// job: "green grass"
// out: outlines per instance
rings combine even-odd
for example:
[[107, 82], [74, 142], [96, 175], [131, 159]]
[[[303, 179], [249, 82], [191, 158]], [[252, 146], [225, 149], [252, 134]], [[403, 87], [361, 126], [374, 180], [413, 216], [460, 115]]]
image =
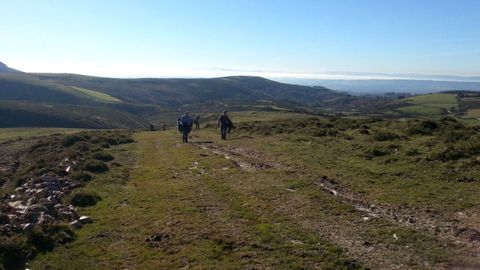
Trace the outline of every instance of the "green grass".
[[45, 136], [53, 134], [69, 134], [78, 132], [84, 129], [68, 128], [0, 128], [0, 141], [3, 141], [13, 139], [37, 137]]
[[415, 105], [407, 105], [396, 110], [398, 111], [409, 114], [423, 116], [440, 116], [446, 113], [445, 112], [445, 111], [440, 108], [436, 107], [425, 106]]
[[[238, 140], [244, 145], [281, 156], [288, 162], [293, 162], [300, 166], [306, 166], [319, 175], [327, 175], [343, 182], [376, 202], [415, 206], [437, 210], [444, 213], [452, 213], [479, 206], [480, 186], [474, 183], [459, 183], [454, 180], [462, 176], [473, 176], [480, 180], [480, 176], [474, 161], [475, 157], [445, 162], [434, 159], [435, 154], [444, 150], [448, 145], [445, 141], [455, 131], [461, 134], [470, 134], [467, 128], [448, 126], [444, 125], [445, 130], [432, 135], [409, 135], [408, 130], [414, 126], [417, 122], [391, 121], [384, 121], [369, 123], [362, 120], [342, 120], [325, 124], [332, 126], [328, 128], [309, 127], [302, 128], [293, 123], [285, 126], [289, 122], [275, 122], [268, 124], [257, 123], [244, 128], [251, 131], [250, 135], [255, 139]], [[391, 139], [383, 140], [376, 139], [377, 134], [386, 132], [397, 135]], [[245, 131], [234, 131], [231, 138], [240, 137]], [[362, 125], [368, 127], [368, 134], [361, 134]], [[475, 144], [479, 137], [473, 137], [467, 144]], [[421, 155], [410, 155], [412, 149], [416, 149]], [[264, 137], [265, 131], [272, 135]], [[461, 138], [458, 146], [465, 139]]]
[[408, 98], [403, 100], [403, 101], [416, 105], [426, 106], [431, 107], [445, 109], [449, 109], [453, 107], [457, 107], [458, 105], [457, 95], [455, 94], [427, 94], [425, 95], [420, 95]]
[[78, 87], [71, 86], [72, 89], [88, 96], [98, 101], [106, 102], [110, 102], [115, 103], [122, 102], [121, 100], [117, 98], [112, 96], [105, 93], [100, 92], [87, 89]]
[[415, 116], [425, 116], [429, 117], [440, 116], [450, 113], [454, 110], [458, 108], [459, 105], [456, 94], [430, 94], [420, 95], [408, 98], [401, 101], [404, 106], [397, 109], [395, 111]]

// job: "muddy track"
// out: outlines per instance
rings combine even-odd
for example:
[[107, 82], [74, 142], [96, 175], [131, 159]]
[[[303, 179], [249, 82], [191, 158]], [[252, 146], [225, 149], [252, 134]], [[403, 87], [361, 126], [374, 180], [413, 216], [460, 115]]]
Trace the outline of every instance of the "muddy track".
[[[480, 259], [480, 230], [477, 228], [470, 228], [462, 224], [461, 220], [453, 218], [447, 218], [439, 214], [432, 211], [425, 210], [403, 206], [389, 205], [379, 205], [369, 202], [362, 195], [349, 190], [333, 179], [325, 176], [317, 177], [312, 180], [313, 184], [324, 190], [327, 193], [335, 197], [342, 203], [353, 207], [362, 214], [364, 221], [377, 218], [386, 220], [392, 223], [421, 231], [425, 231], [437, 236], [439, 239], [452, 242], [463, 249], [467, 256]], [[217, 145], [212, 142], [195, 143], [201, 148], [205, 150], [209, 150], [216, 154], [221, 155], [230, 160], [239, 168], [247, 171], [266, 170], [271, 169], [293, 171], [296, 169], [277, 161], [272, 158], [253, 150], [237, 147], [224, 147]], [[354, 248], [349, 253], [357, 258], [366, 259], [375, 251], [384, 251], [382, 253], [388, 253], [387, 249], [381, 246], [375, 247], [358, 244], [362, 239], [355, 239], [355, 235], [344, 235], [333, 233], [337, 235], [327, 235], [323, 232], [324, 237], [333, 240], [348, 249]], [[324, 224], [313, 224], [309, 221], [305, 220], [303, 227], [321, 231]], [[480, 265], [474, 265], [463, 269], [477, 269]], [[388, 260], [379, 260], [384, 267], [388, 264]], [[445, 266], [446, 269], [452, 269], [452, 266]], [[395, 265], [391, 265], [390, 269], [395, 269]], [[444, 268], [440, 265], [435, 268]], [[298, 170], [296, 173], [301, 174]]]

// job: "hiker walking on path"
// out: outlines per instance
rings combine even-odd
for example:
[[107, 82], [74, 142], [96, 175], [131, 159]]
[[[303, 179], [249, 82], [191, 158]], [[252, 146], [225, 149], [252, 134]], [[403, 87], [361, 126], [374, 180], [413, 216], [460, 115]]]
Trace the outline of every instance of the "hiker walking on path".
[[199, 115], [195, 115], [194, 120], [195, 128], [196, 130], [200, 129], [200, 124], [199, 120], [200, 122], [200, 117]]
[[227, 111], [224, 111], [222, 115], [219, 117], [218, 121], [218, 125], [220, 128], [221, 134], [221, 138], [222, 140], [226, 140], [227, 134], [233, 127], [233, 123], [230, 119], [227, 114]]
[[193, 123], [193, 119], [189, 116], [189, 112], [187, 110], [184, 115], [179, 118], [179, 129], [182, 133], [182, 141], [184, 142], [188, 142], [188, 137], [190, 132], [192, 128]]

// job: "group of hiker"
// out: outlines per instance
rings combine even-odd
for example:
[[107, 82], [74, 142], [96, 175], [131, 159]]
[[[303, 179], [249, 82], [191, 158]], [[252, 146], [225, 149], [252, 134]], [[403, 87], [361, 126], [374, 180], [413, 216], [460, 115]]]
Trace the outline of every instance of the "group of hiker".
[[[192, 118], [187, 110], [182, 116], [178, 117], [177, 122], [178, 129], [182, 134], [182, 140], [184, 143], [188, 142], [189, 134], [193, 128], [193, 124], [195, 124], [195, 128], [196, 130], [200, 129], [200, 116], [196, 115]], [[223, 114], [218, 118], [217, 123], [218, 127], [220, 127], [221, 135], [221, 140], [226, 140], [228, 134], [234, 126], [227, 113], [227, 111], [223, 111]]]

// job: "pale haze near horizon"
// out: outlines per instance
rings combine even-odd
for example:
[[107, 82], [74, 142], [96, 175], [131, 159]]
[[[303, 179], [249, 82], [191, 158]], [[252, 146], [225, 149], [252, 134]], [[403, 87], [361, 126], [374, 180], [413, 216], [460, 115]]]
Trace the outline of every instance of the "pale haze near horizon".
[[10, 66], [28, 72], [76, 73], [90, 75], [116, 77], [212, 77], [234, 75], [256, 75], [274, 78], [346, 79], [357, 78], [409, 78], [408, 74], [434, 74], [464, 76], [480, 76], [480, 1], [429, 1], [425, 0], [365, 1], [177, 1], [4, 1], [0, 0], [3, 19], [0, 25], [0, 60]]

